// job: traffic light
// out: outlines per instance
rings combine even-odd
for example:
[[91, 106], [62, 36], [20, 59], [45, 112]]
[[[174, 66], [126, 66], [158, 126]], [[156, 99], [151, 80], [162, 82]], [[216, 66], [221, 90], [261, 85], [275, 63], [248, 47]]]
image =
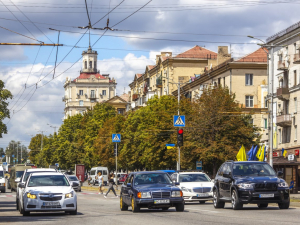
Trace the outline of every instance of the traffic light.
[[115, 143], [114, 148], [114, 156], [117, 156], [117, 143]]
[[183, 145], [183, 130], [181, 127], [179, 130], [178, 128], [177, 135], [177, 143], [178, 147], [184, 146]]

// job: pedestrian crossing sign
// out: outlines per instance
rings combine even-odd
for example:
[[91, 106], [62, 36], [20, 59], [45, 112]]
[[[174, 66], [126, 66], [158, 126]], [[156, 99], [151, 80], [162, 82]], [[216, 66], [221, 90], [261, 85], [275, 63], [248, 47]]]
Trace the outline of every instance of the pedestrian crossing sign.
[[112, 142], [121, 142], [121, 134], [112, 134]]
[[174, 127], [185, 127], [185, 116], [183, 115], [174, 115], [173, 119]]

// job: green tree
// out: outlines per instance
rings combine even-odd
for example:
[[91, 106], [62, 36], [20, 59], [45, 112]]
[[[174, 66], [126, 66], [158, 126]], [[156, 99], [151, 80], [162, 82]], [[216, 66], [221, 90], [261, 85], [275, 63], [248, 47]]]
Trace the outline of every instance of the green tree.
[[7, 132], [7, 128], [6, 124], [3, 123], [3, 120], [6, 118], [10, 118], [10, 113], [8, 108], [8, 104], [7, 100], [12, 98], [12, 95], [10, 91], [6, 89], [5, 88], [4, 82], [1, 79], [0, 82], [0, 138], [2, 138], [3, 133], [6, 134]]
[[254, 127], [249, 122], [252, 116], [248, 115], [244, 115], [239, 105], [235, 100], [235, 94], [230, 94], [228, 88], [216, 87], [216, 88], [205, 90], [200, 98], [193, 102], [193, 107], [191, 115], [187, 118], [188, 126], [192, 128], [187, 133], [187, 139], [183, 148], [183, 163], [184, 167], [194, 167], [196, 161], [203, 161], [204, 167], [213, 172], [213, 176], [215, 176], [218, 167], [226, 160], [235, 160], [237, 152], [242, 144], [247, 148], [249, 148], [254, 144], [258, 144], [260, 136], [258, 135], [259, 128]]
[[[21, 142], [12, 140], [13, 141], [10, 141], [6, 149], [6, 156], [11, 157], [11, 164], [13, 163], [13, 159], [17, 159], [18, 157], [18, 163], [26, 163], [26, 162], [28, 158], [28, 151], [26, 146], [21, 144]], [[11, 156], [15, 155], [14, 156], [14, 157]], [[17, 163], [16, 161], [15, 163]]]

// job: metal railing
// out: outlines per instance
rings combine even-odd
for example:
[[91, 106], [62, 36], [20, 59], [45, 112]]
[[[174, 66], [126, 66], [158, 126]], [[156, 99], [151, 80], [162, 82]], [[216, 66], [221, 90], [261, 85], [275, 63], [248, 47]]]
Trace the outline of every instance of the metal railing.
[[266, 41], [267, 43], [272, 41], [279, 37], [280, 37], [288, 33], [289, 32], [294, 30], [300, 27], [300, 22], [298, 22], [285, 29], [267, 38]]

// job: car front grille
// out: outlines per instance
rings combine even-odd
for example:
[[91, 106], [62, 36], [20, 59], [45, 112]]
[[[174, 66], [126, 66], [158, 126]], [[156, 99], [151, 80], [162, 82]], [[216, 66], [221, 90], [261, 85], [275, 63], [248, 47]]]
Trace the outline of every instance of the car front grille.
[[62, 199], [62, 193], [42, 193], [44, 194], [40, 194], [39, 196], [41, 200], [46, 201], [57, 201]]
[[152, 197], [155, 198], [169, 198], [170, 196], [170, 192], [152, 192]]
[[55, 206], [41, 206], [42, 209], [54, 209], [61, 208], [61, 206], [59, 205]]
[[256, 192], [257, 191], [276, 191], [277, 189], [277, 183], [256, 183], [254, 188]]
[[193, 188], [193, 191], [197, 193], [206, 193], [211, 191], [211, 187], [195, 187], [197, 188]]

